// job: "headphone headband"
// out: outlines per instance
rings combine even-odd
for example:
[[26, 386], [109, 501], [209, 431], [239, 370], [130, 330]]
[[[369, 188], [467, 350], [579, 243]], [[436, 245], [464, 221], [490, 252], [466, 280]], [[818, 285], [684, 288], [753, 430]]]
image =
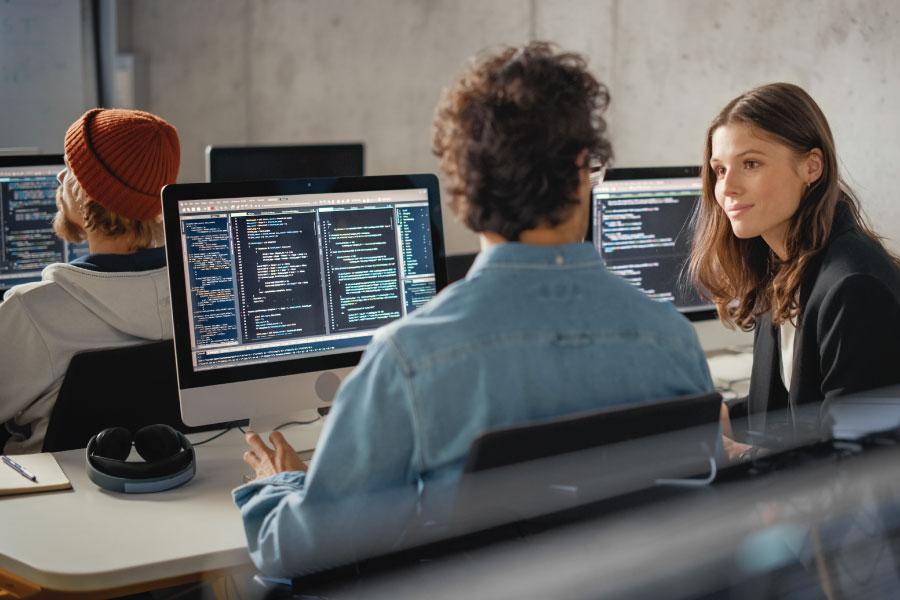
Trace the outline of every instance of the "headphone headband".
[[169, 430], [177, 440], [179, 448], [174, 454], [157, 460], [146, 462], [130, 462], [96, 454], [98, 438], [103, 432], [92, 437], [87, 446], [85, 453], [87, 473], [92, 482], [102, 488], [112, 491], [126, 493], [147, 493], [167, 490], [178, 486], [190, 480], [196, 472], [196, 465], [194, 449], [190, 441], [181, 433], [166, 425], [162, 435], [170, 435], [164, 431]]

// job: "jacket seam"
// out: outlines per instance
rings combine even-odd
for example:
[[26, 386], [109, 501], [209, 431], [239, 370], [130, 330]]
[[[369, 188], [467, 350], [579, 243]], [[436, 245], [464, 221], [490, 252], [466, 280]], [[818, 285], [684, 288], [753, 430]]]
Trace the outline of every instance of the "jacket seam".
[[593, 269], [599, 266], [605, 266], [605, 262], [600, 259], [595, 261], [557, 264], [553, 263], [549, 264], [539, 263], [512, 263], [494, 262], [477, 266], [466, 275], [472, 275], [485, 270], [502, 270], [506, 269], [511, 270], [553, 270], [566, 271], [584, 269]]
[[577, 335], [589, 338], [591, 343], [617, 340], [630, 341], [642, 341], [681, 351], [688, 350], [690, 346], [668, 337], [660, 336], [654, 333], [642, 332], [613, 333], [605, 332], [586, 332], [582, 331], [569, 333], [512, 333], [488, 336], [442, 348], [438, 351], [418, 358], [415, 363], [409, 364], [410, 375], [420, 369], [428, 367], [445, 360], [468, 352], [475, 349], [481, 349], [501, 346], [528, 341], [552, 342], [568, 335]]
[[43, 333], [34, 320], [28, 307], [17, 294], [5, 302], [15, 300], [28, 319], [29, 322], [41, 341], [45, 353], [48, 357], [48, 361], [50, 368], [50, 374], [54, 373], [55, 369], [54, 368], [53, 357]]
[[422, 473], [424, 468], [424, 453], [422, 445], [425, 438], [421, 429], [420, 431], [422, 419], [418, 409], [418, 404], [412, 380], [413, 370], [402, 354], [393, 337], [387, 339], [391, 352], [400, 365], [404, 375], [403, 382], [406, 393], [405, 403], [409, 414], [411, 431], [413, 435], [413, 461], [418, 464], [409, 465], [413, 468], [412, 473]]
[[[51, 273], [58, 270], [63, 271], [72, 271], [76, 273], [80, 276], [104, 279], [143, 277], [165, 271], [167, 267], [160, 267], [153, 269], [138, 271], [120, 271], [116, 272], [100, 271], [94, 271], [87, 269], [80, 268], [75, 265], [71, 265], [66, 263], [60, 263], [52, 266]], [[58, 284], [57, 280], [51, 279], [45, 279], [45, 281], [51, 281]]]

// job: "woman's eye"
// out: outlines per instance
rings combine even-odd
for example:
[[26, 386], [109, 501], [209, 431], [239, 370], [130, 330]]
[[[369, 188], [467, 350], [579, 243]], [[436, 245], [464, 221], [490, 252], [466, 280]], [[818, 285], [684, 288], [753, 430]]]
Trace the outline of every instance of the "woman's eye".
[[717, 177], [720, 178], [724, 176], [725, 174], [725, 168], [723, 167], [716, 167], [715, 166], [714, 171]]
[[745, 162], [745, 166], [749, 168], [757, 168], [759, 165], [758, 161], [749, 160]]

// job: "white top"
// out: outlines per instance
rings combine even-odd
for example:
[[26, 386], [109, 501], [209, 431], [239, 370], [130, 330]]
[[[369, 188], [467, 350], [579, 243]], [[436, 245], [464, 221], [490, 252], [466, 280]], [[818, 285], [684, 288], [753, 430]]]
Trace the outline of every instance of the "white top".
[[784, 321], [779, 327], [779, 333], [782, 369], [781, 374], [786, 389], [790, 390], [791, 379], [794, 360], [794, 345], [796, 330], [796, 326], [790, 321]]

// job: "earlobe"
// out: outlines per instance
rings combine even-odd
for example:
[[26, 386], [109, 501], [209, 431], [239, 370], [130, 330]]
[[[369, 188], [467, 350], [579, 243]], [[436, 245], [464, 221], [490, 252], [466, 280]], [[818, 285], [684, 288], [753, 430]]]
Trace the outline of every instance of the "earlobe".
[[809, 154], [807, 160], [807, 184], [810, 185], [818, 180], [822, 176], [824, 163], [822, 151], [818, 148], [814, 148]]

